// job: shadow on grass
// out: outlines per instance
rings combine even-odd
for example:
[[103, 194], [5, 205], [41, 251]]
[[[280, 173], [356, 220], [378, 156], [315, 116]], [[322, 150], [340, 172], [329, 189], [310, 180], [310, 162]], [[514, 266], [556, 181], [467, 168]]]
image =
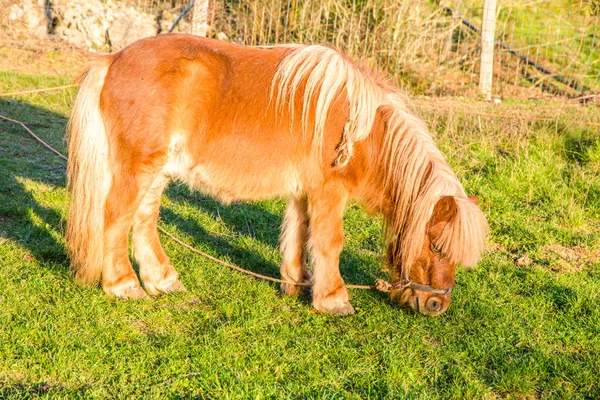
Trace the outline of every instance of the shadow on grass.
[[[279, 228], [282, 222], [282, 216], [266, 210], [260, 203], [241, 203], [228, 206], [223, 205], [213, 199], [200, 194], [191, 192], [185, 186], [177, 186], [167, 189], [167, 195], [172, 202], [177, 202], [183, 199], [195, 205], [201, 210], [224, 223], [228, 231], [237, 233], [236, 237], [247, 235], [276, 251], [278, 246]], [[257, 252], [243, 248], [235, 243], [236, 239], [226, 238], [211, 234], [196, 221], [188, 217], [184, 217], [164, 207], [161, 210], [161, 217], [165, 222], [175, 225], [178, 230], [193, 238], [195, 243], [206, 243], [213, 249], [216, 257], [228, 257], [234, 264], [251, 271], [279, 278], [279, 264], [267, 260]], [[367, 268], [373, 261], [355, 252], [344, 250], [341, 255], [340, 260], [342, 275], [348, 284], [373, 284], [376, 278], [383, 278], [373, 273], [373, 268]]]
[[563, 137], [565, 152], [565, 157], [567, 161], [584, 165], [588, 163], [590, 157], [589, 150], [596, 146], [600, 138], [596, 130], [592, 130], [591, 128], [583, 128], [575, 129], [562, 125], [557, 130], [562, 133]]
[[55, 386], [44, 382], [37, 384], [12, 384], [0, 382], [0, 398], [5, 399], [11, 398], [26, 399], [38, 399], [43, 396], [71, 397], [82, 398], [90, 388], [86, 386], [78, 389], [66, 388], [62, 386]]
[[220, 258], [226, 257], [239, 266], [257, 273], [278, 277], [278, 265], [266, 260], [263, 256], [256, 252], [247, 250], [235, 245], [231, 241], [215, 235], [211, 234], [196, 221], [191, 218], [183, 217], [167, 208], [161, 207], [161, 219], [167, 223], [175, 226], [177, 230], [193, 238], [193, 243], [187, 243], [195, 247], [199, 247], [199, 244], [205, 244], [210, 247], [215, 257]]
[[[33, 257], [55, 272], [64, 275], [68, 275], [68, 262], [63, 244], [56, 240], [56, 231], [62, 233], [62, 215], [55, 209], [41, 204], [27, 186], [27, 182], [43, 184], [46, 196], [52, 196], [52, 192], [65, 186], [65, 162], [46, 150], [39, 144], [21, 127], [5, 121], [0, 121], [0, 236], [27, 248], [27, 258]], [[18, 102], [0, 101], [0, 106], [3, 115], [21, 120], [60, 149], [67, 120], [62, 116], [49, 111]]]
[[517, 282], [521, 282], [522, 285], [514, 289], [515, 294], [528, 298], [544, 298], [553, 306], [555, 310], [561, 312], [566, 311], [577, 298], [578, 294], [575, 290], [564, 285], [558, 284], [555, 280], [547, 278], [540, 280], [540, 271], [535, 269], [521, 268], [515, 268], [512, 272]]

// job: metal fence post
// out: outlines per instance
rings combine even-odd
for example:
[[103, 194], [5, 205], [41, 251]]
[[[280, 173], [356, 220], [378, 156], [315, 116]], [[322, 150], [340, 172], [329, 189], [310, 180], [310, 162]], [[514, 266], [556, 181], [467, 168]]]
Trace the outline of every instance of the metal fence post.
[[195, 0], [192, 12], [192, 34], [202, 36], [206, 36], [207, 30], [207, 18], [208, 0]]
[[484, 0], [483, 16], [481, 38], [481, 48], [480, 71], [479, 87], [480, 93], [485, 96], [486, 100], [490, 101], [492, 92], [493, 60], [495, 37], [496, 9], [496, 0]]

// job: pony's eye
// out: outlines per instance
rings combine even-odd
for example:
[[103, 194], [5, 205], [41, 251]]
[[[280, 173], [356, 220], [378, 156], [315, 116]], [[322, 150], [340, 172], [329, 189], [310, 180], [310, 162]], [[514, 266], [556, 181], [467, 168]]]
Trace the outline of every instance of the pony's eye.
[[441, 250], [434, 245], [433, 242], [431, 242], [430, 247], [431, 251], [441, 256], [442, 254], [441, 255]]

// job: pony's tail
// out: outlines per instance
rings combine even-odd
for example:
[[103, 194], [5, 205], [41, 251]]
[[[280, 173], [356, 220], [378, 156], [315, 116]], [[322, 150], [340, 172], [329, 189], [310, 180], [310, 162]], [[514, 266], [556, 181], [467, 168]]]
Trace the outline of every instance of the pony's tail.
[[71, 204], [67, 222], [66, 241], [71, 260], [71, 269], [82, 283], [91, 284], [99, 282], [102, 275], [104, 239], [104, 216], [106, 199], [112, 183], [112, 174], [108, 159], [109, 150], [106, 130], [100, 110], [100, 96], [110, 64], [111, 57], [100, 57], [92, 60], [79, 79], [80, 86], [67, 130], [68, 150], [68, 187], [71, 197]]

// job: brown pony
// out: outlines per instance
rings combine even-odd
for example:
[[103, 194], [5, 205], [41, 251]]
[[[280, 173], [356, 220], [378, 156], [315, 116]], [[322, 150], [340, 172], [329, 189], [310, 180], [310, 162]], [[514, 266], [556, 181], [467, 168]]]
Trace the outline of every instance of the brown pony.
[[[162, 35], [137, 42], [117, 54], [93, 59], [80, 79], [81, 84], [69, 125], [69, 186], [72, 198], [66, 238], [76, 277], [86, 283], [100, 283], [107, 294], [126, 299], [185, 290], [159, 241], [157, 222], [162, 192], [171, 179], [180, 180], [227, 203], [281, 196], [290, 198], [281, 233], [281, 275], [286, 281], [312, 283], [313, 306], [318, 310], [341, 315], [354, 313], [338, 265], [343, 243], [342, 217], [347, 201], [353, 197], [373, 213], [383, 214], [394, 283], [391, 298], [425, 314], [438, 315], [448, 307], [457, 264], [474, 265], [480, 259], [488, 226], [479, 208], [469, 198], [432, 140], [423, 122], [408, 110], [400, 91], [333, 48], [315, 45], [253, 48], [187, 35]], [[134, 254], [139, 264], [142, 287], [128, 257], [128, 236], [131, 229]], [[281, 289], [288, 294], [298, 294], [300, 286], [284, 284]], [[311, 275], [306, 266], [306, 252], [310, 253]]]

